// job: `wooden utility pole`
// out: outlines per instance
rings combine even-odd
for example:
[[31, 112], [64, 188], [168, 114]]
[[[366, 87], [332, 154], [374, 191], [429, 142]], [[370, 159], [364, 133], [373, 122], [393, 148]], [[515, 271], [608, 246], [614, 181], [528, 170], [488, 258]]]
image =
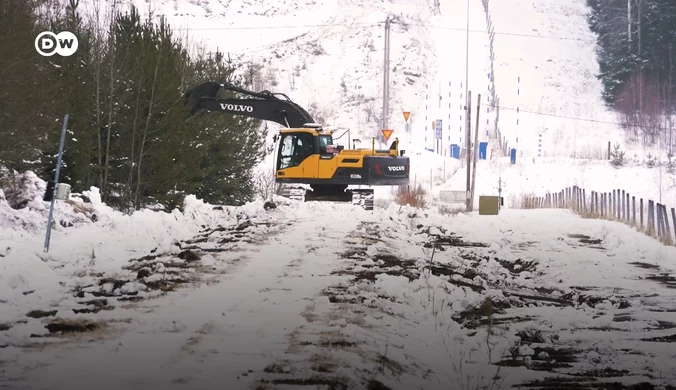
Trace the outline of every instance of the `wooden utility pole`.
[[472, 211], [474, 208], [475, 191], [476, 173], [476, 169], [479, 151], [478, 145], [479, 131], [478, 133], [479, 124], [481, 95], [482, 94], [478, 94], [477, 101], [477, 106], [476, 110], [477, 114], [475, 130], [474, 144], [473, 161], [472, 173], [471, 184], [470, 207]]
[[471, 129], [471, 91], [467, 91], [466, 122], [466, 147], [467, 161], [466, 196], [466, 210], [467, 212], [471, 211], [470, 197], [471, 195]]

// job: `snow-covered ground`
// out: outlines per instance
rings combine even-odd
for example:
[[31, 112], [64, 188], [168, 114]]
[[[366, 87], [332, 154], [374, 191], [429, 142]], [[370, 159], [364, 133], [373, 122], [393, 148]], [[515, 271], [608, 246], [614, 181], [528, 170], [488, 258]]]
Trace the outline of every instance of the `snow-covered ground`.
[[[649, 199], [672, 207], [676, 206], [676, 177], [669, 173], [666, 166], [649, 168], [643, 165], [638, 166], [631, 164], [619, 169], [612, 167], [608, 161], [556, 158], [518, 159], [515, 165], [510, 164], [509, 158], [497, 158], [492, 160], [478, 161], [476, 177], [477, 177], [475, 196], [498, 194], [498, 187], [501, 179], [505, 205], [511, 205], [513, 200], [519, 201], [523, 195], [543, 196], [548, 193], [555, 193], [569, 187], [578, 186], [588, 191], [609, 192], [619, 189], [627, 191], [637, 198]], [[432, 194], [436, 195], [441, 190], [464, 190], [466, 185], [466, 170], [460, 169], [442, 185], [434, 187]]]
[[[15, 389], [87, 389], [152, 388], [249, 389], [253, 388], [420, 389], [474, 388], [472, 383], [501, 382], [501, 389], [539, 380], [538, 388], [605, 382], [668, 384], [676, 382], [676, 356], [669, 343], [674, 338], [676, 302], [673, 260], [676, 248], [664, 246], [624, 225], [598, 220], [585, 220], [563, 210], [504, 210], [500, 216], [459, 215], [454, 217], [394, 205], [371, 212], [346, 204], [302, 203], [277, 199], [277, 208], [266, 210], [260, 202], [236, 208], [214, 207], [188, 197], [185, 211], [170, 214], [145, 211], [124, 217], [99, 203], [94, 190], [87, 194], [91, 202], [60, 205], [56, 221], [71, 221], [53, 232], [50, 253], [42, 253], [44, 206], [37, 198], [19, 212], [0, 204], [3, 213], [16, 219], [0, 228], [0, 347], [0, 384]], [[75, 212], [87, 206], [97, 222], [75, 219]], [[38, 182], [32, 193], [40, 197]]]
[[[430, 389], [507, 388], [599, 388], [603, 382], [630, 384], [648, 381], [647, 390], [676, 383], [676, 353], [670, 346], [676, 336], [676, 250], [618, 223], [580, 218], [564, 210], [503, 210], [499, 216], [442, 215], [433, 209], [417, 210], [393, 205], [370, 212], [346, 204], [302, 203], [276, 198], [276, 209], [257, 202], [240, 207], [217, 207], [188, 196], [183, 212], [159, 213], [146, 210], [125, 216], [101, 204], [96, 188], [67, 203], [58, 202], [49, 254], [42, 251], [48, 206], [40, 200], [45, 184], [29, 174], [26, 208], [11, 210], [0, 194], [0, 386], [15, 389], [149, 389], [280, 389], [291, 388], [372, 389]], [[464, 76], [465, 0], [432, 1], [346, 2], [310, 1], [133, 1], [144, 10], [150, 4], [176, 27], [189, 29], [191, 39], [262, 63], [277, 79], [276, 91], [285, 92], [330, 126], [353, 129], [352, 137], [369, 138], [379, 129], [383, 21], [388, 14], [400, 17], [392, 29], [392, 126], [411, 159], [411, 181], [432, 189], [450, 179], [442, 188], [464, 189], [465, 178], [459, 161], [426, 152], [421, 129], [438, 116], [460, 122]], [[621, 187], [638, 196], [674, 202], [670, 175], [658, 185], [657, 168], [610, 168], [607, 162], [573, 161], [561, 157], [599, 154], [619, 134], [615, 126], [530, 113], [615, 121], [601, 104], [593, 51], [594, 39], [586, 26], [584, 0], [554, 0], [524, 4], [514, 0], [491, 1], [489, 9], [496, 31], [495, 82], [502, 106], [521, 109], [519, 127], [507, 108], [500, 113], [503, 134], [519, 139], [521, 154], [515, 167], [502, 159], [478, 162], [477, 195], [496, 194], [498, 177], [503, 179], [506, 197], [542, 193], [576, 185], [601, 192]], [[485, 24], [480, 0], [470, 1], [470, 89], [475, 97], [488, 87]], [[549, 158], [530, 159], [539, 131]], [[449, 111], [426, 109], [425, 95], [451, 105]], [[412, 133], [404, 134], [401, 111], [412, 111]], [[377, 198], [390, 198], [391, 187], [377, 188]], [[456, 141], [445, 134], [443, 148]], [[519, 77], [520, 97], [514, 97]]]

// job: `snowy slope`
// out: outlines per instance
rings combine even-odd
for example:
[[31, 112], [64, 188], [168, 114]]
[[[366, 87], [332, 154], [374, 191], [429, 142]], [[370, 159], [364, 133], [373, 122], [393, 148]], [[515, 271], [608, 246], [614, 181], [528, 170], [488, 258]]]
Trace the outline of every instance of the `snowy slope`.
[[542, 133], [542, 144], [545, 155], [551, 157], [567, 157], [598, 158], [589, 154], [603, 154], [608, 142], [623, 141], [617, 125], [600, 122], [617, 123], [617, 116], [607, 110], [601, 99], [602, 84], [595, 77], [598, 72], [595, 51], [596, 37], [589, 29], [586, 19], [588, 11], [585, 0], [537, 0], [525, 2], [517, 0], [494, 0], [489, 3], [489, 13], [495, 29], [495, 87], [500, 99], [500, 128], [510, 145], [523, 152], [522, 157], [537, 156], [538, 135]]
[[[624, 226], [601, 220], [583, 220], [562, 210], [504, 211], [499, 217], [449, 216], [395, 206], [373, 213], [348, 205], [286, 202], [266, 212], [260, 203], [222, 210], [188, 199], [186, 213], [165, 214], [145, 212], [130, 217], [114, 214], [101, 204], [90, 205], [103, 220], [55, 231], [50, 255], [40, 253], [41, 233], [0, 228], [0, 241], [11, 249], [2, 254], [0, 330], [0, 384], [16, 389], [85, 388], [110, 389], [128, 388], [213, 389], [282, 389], [324, 385], [336, 388], [425, 389], [468, 388], [468, 381], [490, 386], [497, 372], [502, 389], [540, 379], [540, 388], [604, 381], [666, 385], [676, 380], [670, 341], [674, 330], [673, 260], [676, 251]], [[150, 249], [161, 231], [177, 242]], [[40, 210], [24, 212], [37, 220]], [[96, 259], [87, 256], [95, 247]]]
[[[436, 70], [435, 48], [430, 37], [430, 23], [438, 23], [441, 19], [433, 14], [431, 2], [424, 0], [411, 1], [403, 0], [366, 3], [354, 0], [337, 3], [329, 0], [280, 1], [272, 2], [236, 0], [226, 2], [213, 0], [197, 1], [160, 0], [150, 3], [154, 16], [166, 16], [170, 24], [191, 42], [203, 44], [209, 49], [219, 49], [243, 61], [250, 61], [263, 65], [263, 88], [285, 93], [309, 111], [318, 122], [338, 128], [352, 128], [352, 137], [369, 138], [379, 133], [382, 108], [382, 78], [384, 21], [389, 16], [397, 18], [391, 29], [391, 126], [405, 144], [403, 110], [412, 111], [412, 118], [422, 118], [424, 90], [424, 76]], [[150, 4], [143, 0], [127, 0], [118, 5], [119, 10], [133, 3], [146, 13]]]

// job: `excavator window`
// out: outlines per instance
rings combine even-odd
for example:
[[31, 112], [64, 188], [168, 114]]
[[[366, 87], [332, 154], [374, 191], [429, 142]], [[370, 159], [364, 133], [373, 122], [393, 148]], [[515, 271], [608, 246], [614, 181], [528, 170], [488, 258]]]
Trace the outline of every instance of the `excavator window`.
[[332, 144], [332, 137], [329, 135], [320, 135], [319, 138], [319, 146], [320, 152], [321, 154], [325, 154], [327, 153], [326, 146]]
[[279, 169], [283, 169], [298, 166], [306, 158], [314, 153], [314, 137], [308, 133], [291, 133], [287, 134], [283, 134], [280, 143]]

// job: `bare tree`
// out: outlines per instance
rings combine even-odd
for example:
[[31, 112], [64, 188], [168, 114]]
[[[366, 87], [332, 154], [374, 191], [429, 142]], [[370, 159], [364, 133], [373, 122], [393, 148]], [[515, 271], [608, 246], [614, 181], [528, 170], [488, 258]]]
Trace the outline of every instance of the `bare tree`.
[[113, 0], [111, 6], [110, 24], [108, 42], [110, 60], [109, 67], [109, 90], [108, 113], [106, 132], [106, 143], [103, 181], [101, 188], [103, 201], [106, 201], [108, 192], [107, 190], [110, 156], [110, 146], [111, 132], [113, 124], [113, 116], [115, 93], [115, 80], [116, 76], [115, 67], [115, 41], [114, 37], [115, 33], [114, 28], [114, 24], [116, 12], [116, 6], [117, 0]]
[[141, 197], [142, 167], [144, 152], [149, 134], [149, 129], [155, 101], [155, 95], [160, 65], [162, 58], [161, 45], [160, 47], [157, 56], [154, 72], [148, 111], [144, 128], [143, 128], [139, 154], [137, 168], [137, 179], [135, 195], [135, 207], [136, 209], [140, 208]]

